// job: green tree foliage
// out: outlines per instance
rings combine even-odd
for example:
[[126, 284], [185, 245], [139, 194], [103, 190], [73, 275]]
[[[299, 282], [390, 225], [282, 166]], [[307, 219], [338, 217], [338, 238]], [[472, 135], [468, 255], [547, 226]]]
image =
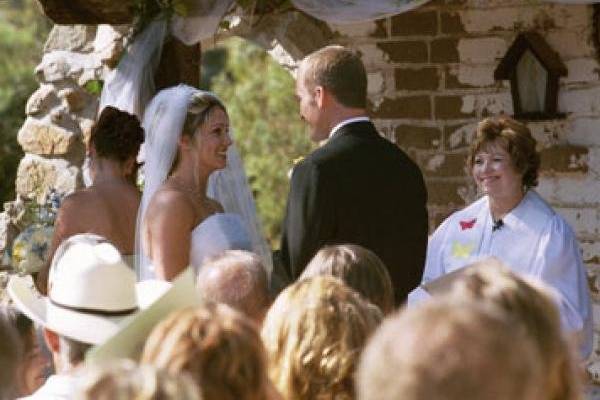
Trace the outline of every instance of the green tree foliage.
[[[223, 69], [210, 80], [210, 88], [219, 95], [228, 107], [235, 140], [238, 144], [257, 203], [258, 210], [266, 236], [274, 247], [278, 246], [282, 222], [289, 185], [288, 173], [292, 167], [294, 160], [307, 154], [312, 150], [304, 122], [300, 120], [297, 102], [294, 97], [295, 87], [294, 79], [289, 72], [284, 69], [262, 48], [240, 39], [229, 39], [224, 45], [227, 54]], [[205, 60], [213, 58], [208, 53], [204, 56]], [[207, 70], [208, 66], [203, 66], [203, 71]]]
[[38, 86], [33, 75], [35, 67], [40, 61], [44, 42], [51, 26], [50, 22], [42, 14], [36, 1], [30, 0], [9, 0], [0, 2], [0, 69], [0, 211], [2, 202], [14, 199], [14, 182], [18, 163], [23, 155], [22, 151], [16, 140], [17, 133], [25, 118], [25, 105], [28, 98]]

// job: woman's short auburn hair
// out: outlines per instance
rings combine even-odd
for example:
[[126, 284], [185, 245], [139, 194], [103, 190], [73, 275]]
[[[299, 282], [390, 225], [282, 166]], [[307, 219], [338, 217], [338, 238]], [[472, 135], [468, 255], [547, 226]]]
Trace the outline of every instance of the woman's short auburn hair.
[[470, 147], [466, 165], [468, 170], [468, 174], [471, 175], [477, 153], [483, 150], [491, 143], [499, 139], [504, 144], [506, 151], [510, 154], [511, 160], [518, 172], [522, 174], [522, 183], [524, 187], [529, 188], [537, 186], [538, 182], [538, 172], [540, 165], [540, 156], [536, 149], [536, 141], [531, 134], [530, 130], [523, 124], [511, 118], [504, 116], [486, 118], [477, 125], [475, 137]]
[[266, 398], [269, 390], [267, 372], [267, 364], [265, 350], [257, 327], [250, 319], [226, 305], [208, 302], [198, 307], [185, 309], [175, 312], [156, 326], [148, 338], [140, 361], [161, 368], [172, 374], [187, 372], [200, 386], [204, 400], [257, 400]]
[[336, 277], [355, 290], [381, 309], [386, 315], [394, 310], [394, 294], [393, 285], [387, 269], [380, 258], [372, 251], [359, 245], [351, 244], [336, 245], [326, 246], [319, 250], [302, 273], [301, 279], [323, 275]]
[[281, 292], [270, 309], [264, 321], [261, 334], [269, 357], [269, 375], [273, 383], [285, 399], [334, 399], [343, 400], [355, 398], [354, 377], [360, 354], [372, 332], [377, 328], [383, 317], [379, 308], [365, 300], [359, 294], [342, 283], [339, 279], [328, 276], [318, 276], [298, 281]]

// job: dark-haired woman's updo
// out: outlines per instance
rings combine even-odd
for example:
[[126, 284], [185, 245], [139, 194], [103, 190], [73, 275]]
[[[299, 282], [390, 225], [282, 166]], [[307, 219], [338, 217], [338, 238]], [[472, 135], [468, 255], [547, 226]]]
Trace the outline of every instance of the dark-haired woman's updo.
[[144, 131], [140, 124], [139, 120], [136, 116], [120, 110], [111, 106], [107, 106], [102, 111], [98, 119], [91, 132], [90, 142], [90, 146], [94, 148], [98, 157], [124, 162], [129, 159], [137, 156], [141, 144], [144, 140]]

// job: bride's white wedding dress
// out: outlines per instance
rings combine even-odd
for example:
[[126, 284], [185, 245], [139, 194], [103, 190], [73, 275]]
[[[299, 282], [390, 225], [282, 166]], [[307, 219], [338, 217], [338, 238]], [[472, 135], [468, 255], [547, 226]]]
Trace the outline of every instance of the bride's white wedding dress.
[[245, 225], [239, 215], [231, 213], [217, 213], [210, 216], [205, 219], [193, 229], [191, 235], [190, 258], [190, 265], [196, 269], [200, 268], [206, 259], [212, 257], [216, 256], [227, 250], [235, 249], [242, 250], [253, 251], [251, 238]]
[[[226, 212], [214, 214], [200, 222], [191, 232], [190, 255], [190, 265], [198, 269], [207, 257], [216, 256], [226, 250], [235, 249], [252, 251], [262, 257], [268, 276], [271, 269], [271, 257], [270, 250], [261, 233], [253, 197], [248, 184], [241, 159], [232, 144], [227, 151], [227, 168], [211, 173], [206, 194], [221, 204]], [[178, 141], [182, 130], [191, 97], [198, 89], [183, 85], [161, 90], [152, 100], [145, 111], [143, 123], [146, 135], [142, 151], [145, 155], [144, 174], [144, 190], [139, 209], [136, 230], [136, 272], [139, 280], [143, 280], [155, 278], [154, 268], [143, 247], [141, 231], [145, 214], [151, 199], [167, 178], [177, 152]]]

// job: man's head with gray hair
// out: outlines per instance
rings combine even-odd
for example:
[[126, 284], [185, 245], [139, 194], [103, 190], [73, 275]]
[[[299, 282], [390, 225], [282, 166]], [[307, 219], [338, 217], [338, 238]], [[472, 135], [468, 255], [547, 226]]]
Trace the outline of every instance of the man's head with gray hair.
[[268, 278], [263, 263], [258, 256], [250, 252], [242, 250], [228, 250], [219, 256], [208, 261], [201, 267], [197, 277], [197, 285], [200, 295], [203, 299], [226, 304], [248, 316], [260, 324], [270, 305], [271, 300], [268, 289]]

